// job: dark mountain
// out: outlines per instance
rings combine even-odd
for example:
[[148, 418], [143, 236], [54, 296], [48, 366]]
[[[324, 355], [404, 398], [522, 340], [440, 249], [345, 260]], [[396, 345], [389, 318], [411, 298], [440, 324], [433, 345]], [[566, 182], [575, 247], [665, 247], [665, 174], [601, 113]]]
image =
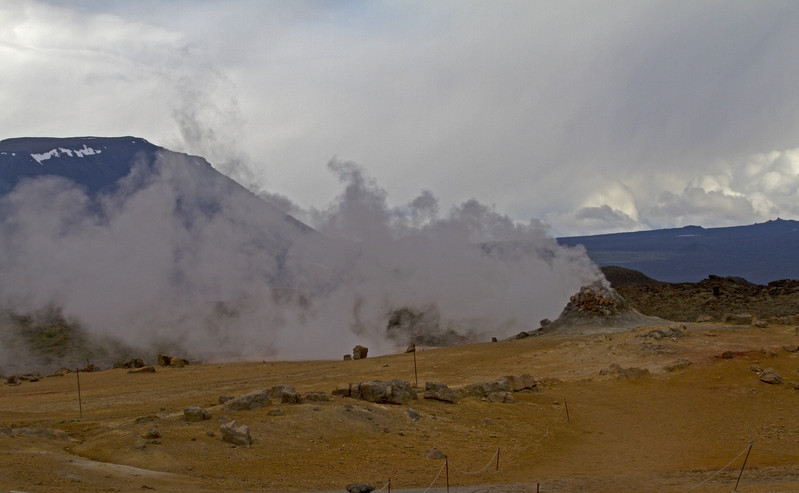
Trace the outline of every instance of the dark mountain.
[[799, 221], [777, 219], [768, 222], [744, 226], [717, 228], [703, 228], [698, 226], [638, 232], [559, 238], [558, 243], [569, 246], [584, 245], [590, 258], [601, 267], [613, 265], [636, 270], [656, 280], [667, 282], [697, 282], [712, 275], [741, 277], [758, 284], [766, 284], [770, 281], [781, 279], [799, 279]]

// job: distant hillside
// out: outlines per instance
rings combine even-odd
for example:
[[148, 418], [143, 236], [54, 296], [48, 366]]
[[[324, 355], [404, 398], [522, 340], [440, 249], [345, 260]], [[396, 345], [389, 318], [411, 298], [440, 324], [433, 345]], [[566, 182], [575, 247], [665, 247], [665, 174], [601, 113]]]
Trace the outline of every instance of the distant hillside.
[[706, 229], [698, 226], [688, 226], [683, 228], [587, 236], [558, 238], [559, 244], [570, 246], [583, 245], [591, 259], [600, 266], [618, 266], [638, 271], [651, 278], [667, 282], [697, 282], [712, 275], [741, 277], [758, 284], [766, 284], [771, 281], [783, 279], [799, 279], [799, 258], [796, 254], [799, 249], [799, 221], [777, 219], [768, 222], [745, 226]]

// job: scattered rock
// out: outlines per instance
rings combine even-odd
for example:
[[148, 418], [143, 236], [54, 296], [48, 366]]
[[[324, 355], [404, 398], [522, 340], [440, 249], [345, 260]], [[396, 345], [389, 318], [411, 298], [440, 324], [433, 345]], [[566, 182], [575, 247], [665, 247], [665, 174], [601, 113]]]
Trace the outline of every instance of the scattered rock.
[[150, 440], [161, 438], [161, 435], [157, 427], [152, 427], [142, 434], [141, 437]]
[[550, 324], [551, 324], [551, 320], [546, 318], [544, 318], [538, 323], [540, 323], [540, 327], [545, 327]]
[[233, 399], [226, 402], [226, 407], [228, 410], [235, 411], [249, 410], [259, 408], [271, 404], [271, 402], [268, 390], [262, 390], [258, 391], [255, 391]]
[[491, 340], [491, 342], [498, 342], [498, 341], [496, 337], [492, 337]]
[[340, 384], [332, 391], [332, 395], [336, 396], [347, 397], [351, 397], [351, 390], [352, 384]]
[[750, 366], [750, 370], [758, 374], [762, 372], [762, 370], [759, 366], [755, 365], [751, 365], [753, 366]]
[[329, 401], [329, 397], [325, 392], [321, 391], [311, 391], [302, 395], [300, 402], [325, 402]]
[[349, 493], [369, 493], [375, 490], [375, 486], [371, 484], [366, 484], [357, 483], [353, 484], [346, 485], [346, 491]]
[[405, 353], [412, 353], [416, 351], [416, 346], [415, 344], [411, 344], [406, 348]]
[[414, 421], [418, 421], [421, 417], [421, 416], [417, 411], [410, 407], [407, 409], [407, 413], [410, 419]]
[[481, 399], [488, 402], [501, 403], [510, 403], [514, 402], [514, 399], [512, 393], [503, 391], [504, 392], [491, 392]]
[[619, 365], [613, 362], [608, 369], [604, 369], [600, 371], [600, 375], [614, 375], [620, 379], [633, 380], [651, 376], [649, 370], [635, 367], [623, 368]]
[[51, 376], [64, 376], [72, 372], [69, 369], [65, 368], [62, 367], [62, 368], [53, 373]]
[[791, 353], [799, 351], [799, 346], [797, 345], [785, 345], [787, 346], [783, 346], [783, 350], [784, 350], [787, 352], [791, 352]]
[[156, 415], [151, 414], [146, 416], [139, 417], [134, 420], [134, 424], [140, 424], [148, 422], [159, 421], [160, 417]]
[[777, 355], [777, 353], [773, 350], [769, 348], [763, 348], [760, 350], [764, 353], [763, 354], [769, 357], [776, 357]]
[[493, 392], [509, 392], [511, 389], [509, 383], [506, 378], [501, 378], [496, 381], [471, 384], [464, 387], [464, 391], [469, 395], [480, 398], [484, 397]]
[[272, 416], [281, 416], [284, 414], [283, 413], [279, 408], [275, 408], [270, 410], [267, 412], [267, 415]]
[[755, 319], [754, 315], [750, 314], [732, 314], [728, 313], [723, 316], [722, 322], [725, 323], [735, 325], [752, 325]]
[[182, 358], [177, 357], [173, 357], [170, 362], [169, 365], [170, 367], [181, 368], [185, 367], [185, 366], [189, 365], [189, 361]]
[[345, 361], [349, 361], [353, 359], [351, 355], [350, 354], [346, 354], [343, 356], [343, 360]]
[[158, 362], [159, 366], [168, 366], [172, 367], [181, 368], [189, 364], [187, 360], [176, 356], [172, 356], [160, 354], [158, 356]]
[[151, 373], [155, 373], [155, 368], [152, 366], [146, 366], [135, 369], [128, 370], [127, 374], [132, 374]]
[[723, 352], [720, 357], [724, 359], [732, 359], [733, 357], [733, 352], [729, 350], [727, 350]]
[[139, 436], [136, 440], [134, 444], [134, 448], [141, 450], [145, 448], [146, 448], [147, 442], [143, 437]]
[[394, 379], [387, 381], [376, 381], [364, 382], [357, 385], [350, 385], [350, 397], [359, 398], [369, 402], [395, 404], [406, 404], [411, 400], [417, 399], [417, 395], [411, 386], [409, 382], [399, 379]]
[[223, 404], [235, 398], [234, 396], [219, 396], [218, 398], [218, 402], [219, 404]]
[[238, 425], [235, 420], [221, 426], [220, 431], [222, 435], [222, 440], [235, 445], [250, 446], [253, 441], [251, 437], [249, 427], [246, 425]]
[[300, 403], [300, 397], [292, 385], [279, 385], [272, 387], [269, 391], [269, 396], [285, 404], [296, 404]]
[[456, 403], [459, 397], [460, 396], [445, 384], [440, 382], [433, 382], [427, 381], [425, 387], [424, 398], [434, 400], [451, 403]]
[[113, 366], [114, 369], [122, 369], [141, 368], [145, 366], [145, 364], [143, 360], [139, 358], [135, 358], [127, 361], [120, 360], [116, 361]]
[[537, 387], [537, 382], [531, 375], [527, 374], [523, 374], [518, 376], [509, 376], [503, 377], [508, 383], [511, 392], [519, 392], [525, 390], [535, 390]]
[[442, 452], [438, 449], [434, 448], [432, 449], [427, 449], [425, 453], [425, 456], [429, 458], [438, 459], [444, 459], [448, 457]]
[[523, 331], [521, 331], [516, 335], [512, 338], [519, 340], [517, 339], [522, 339], [530, 337], [532, 334], [531, 332]]
[[367, 356], [368, 350], [369, 349], [365, 347], [360, 345], [356, 345], [353, 349], [352, 358], [355, 360], [361, 359], [365, 359]]
[[768, 369], [763, 370], [760, 376], [760, 381], [766, 383], [776, 385], [781, 384], [782, 380], [781, 376], [777, 374], [775, 370], [771, 368], [766, 368]]
[[795, 390], [799, 390], [799, 382], [791, 381], [786, 384], [789, 386], [789, 387]]
[[685, 359], [679, 359], [665, 366], [664, 369], [668, 372], [672, 372], [680, 370], [688, 367], [692, 365], [692, 361]]
[[184, 409], [184, 420], [188, 422], [199, 422], [211, 419], [212, 417], [211, 413], [197, 406], [192, 406]]

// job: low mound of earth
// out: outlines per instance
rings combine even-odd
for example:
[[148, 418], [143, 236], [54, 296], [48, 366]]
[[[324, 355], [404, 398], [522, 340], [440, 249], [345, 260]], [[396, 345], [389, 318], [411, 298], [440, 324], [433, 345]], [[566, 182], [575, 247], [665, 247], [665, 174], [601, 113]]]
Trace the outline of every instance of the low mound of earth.
[[670, 320], [686, 322], [707, 321], [723, 322], [735, 315], [748, 314], [759, 320], [773, 324], [799, 324], [799, 280], [776, 280], [764, 285], [753, 284], [740, 277], [722, 277], [713, 275], [697, 283], [666, 283], [653, 280], [636, 271], [615, 267], [603, 267], [602, 271], [612, 286], [629, 304], [642, 314]]
[[[32, 492], [181, 491], [343, 491], [349, 483], [371, 483], [379, 489], [391, 478], [392, 491], [429, 488], [445, 492], [444, 455], [448, 456], [450, 486], [459, 491], [527, 492], [606, 491], [731, 491], [735, 484], [750, 442], [754, 442], [738, 490], [754, 492], [799, 490], [799, 425], [794, 414], [799, 405], [799, 335], [793, 326], [741, 327], [707, 324], [649, 326], [612, 334], [552, 335], [428, 350], [416, 353], [420, 398], [403, 405], [378, 404], [332, 394], [341, 384], [398, 378], [414, 384], [414, 354], [407, 353], [347, 361], [282, 362], [190, 365], [182, 368], [158, 367], [151, 373], [130, 373], [126, 368], [80, 374], [82, 419], [75, 373], [14, 385], [0, 385], [0, 489]], [[515, 392], [510, 402], [488, 402], [477, 397], [463, 397], [454, 404], [421, 398], [426, 381], [444, 382], [451, 388], [527, 373], [537, 378], [537, 391]], [[242, 395], [280, 385], [293, 385], [298, 393], [324, 392], [328, 400], [291, 404], [278, 403], [251, 410], [230, 410], [218, 397]], [[234, 420], [250, 427], [252, 446], [233, 445], [221, 440], [220, 426]], [[198, 405], [211, 414], [194, 422], [184, 420], [184, 409]], [[782, 378], [779, 384], [760, 381], [774, 373]]]
[[554, 322], [544, 325], [535, 335], [556, 333], [561, 334], [596, 334], [626, 331], [635, 327], [651, 325], [665, 324], [667, 321], [657, 317], [643, 315], [626, 301], [616, 290], [600, 282], [582, 288], [572, 296], [559, 317]]

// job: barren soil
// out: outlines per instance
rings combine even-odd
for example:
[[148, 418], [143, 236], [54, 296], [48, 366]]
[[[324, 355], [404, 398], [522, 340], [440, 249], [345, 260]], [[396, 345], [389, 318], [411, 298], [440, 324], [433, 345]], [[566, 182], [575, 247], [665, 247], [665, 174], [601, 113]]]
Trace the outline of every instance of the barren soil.
[[[737, 491], [799, 491], [799, 392], [791, 384], [799, 381], [799, 352], [791, 352], [799, 337], [793, 326], [747, 327], [690, 324], [682, 337], [659, 339], [643, 336], [652, 329], [640, 327], [616, 334], [554, 335], [417, 352], [418, 382], [445, 381], [450, 387], [528, 373], [539, 379], [538, 392], [515, 392], [513, 403], [491, 403], [472, 397], [450, 404], [421, 398], [405, 406], [372, 403], [331, 395], [329, 401], [290, 405], [277, 403], [257, 410], [229, 412], [217, 399], [288, 383], [301, 392], [320, 390], [329, 394], [341, 383], [400, 378], [414, 383], [413, 354], [399, 354], [352, 361], [330, 361], [208, 364], [159, 369], [151, 374], [129, 374], [123, 369], [80, 374], [83, 418], [80, 414], [75, 373], [0, 388], [0, 489], [34, 492], [179, 491], [343, 491], [347, 483], [366, 482], [381, 488], [391, 478], [391, 490], [428, 488], [439, 473], [433, 487], [445, 488], [445, 460], [429, 457], [428, 449], [438, 449], [448, 456], [451, 491], [661, 491], [732, 491], [750, 442], [754, 442]], [[234, 447], [220, 439], [219, 425], [234, 419], [249, 426], [255, 443], [250, 447]], [[650, 370], [650, 376], [628, 379], [602, 371], [613, 364]], [[183, 420], [183, 408], [203, 405], [214, 417], [194, 424]], [[763, 384], [752, 367], [773, 368], [784, 379], [780, 385]], [[137, 449], [137, 437], [156, 426], [162, 437]], [[665, 368], [678, 360], [689, 360], [690, 366], [668, 372]], [[410, 406], [422, 416], [412, 421], [406, 409]], [[283, 412], [278, 417], [267, 413], [277, 407]], [[719, 357], [730, 350], [733, 358]]]

